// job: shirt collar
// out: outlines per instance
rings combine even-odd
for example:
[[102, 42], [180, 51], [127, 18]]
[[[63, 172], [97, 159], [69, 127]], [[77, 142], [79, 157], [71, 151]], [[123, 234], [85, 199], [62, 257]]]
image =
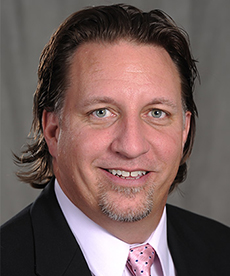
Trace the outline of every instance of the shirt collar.
[[89, 267], [89, 268], [94, 275], [101, 276], [108, 275], [113, 276], [122, 275], [124, 268], [125, 267], [129, 249], [129, 245], [125, 243], [113, 236], [108, 232], [90, 219], [82, 212], [69, 200], [61, 189], [56, 180], [55, 181], [55, 192], [60, 206], [72, 232], [74, 235], [81, 249]]
[[170, 275], [171, 271], [170, 266], [172, 263], [172, 261], [170, 253], [168, 246], [167, 237], [167, 228], [166, 211], [166, 207], [165, 207], [160, 221], [157, 227], [147, 241], [155, 250], [157, 253], [161, 266], [163, 273], [163, 275]]
[[[125, 267], [130, 247], [135, 245], [130, 245], [120, 240], [108, 232], [90, 219], [71, 202], [64, 193], [55, 179], [55, 192], [60, 206], [69, 226], [77, 241], [81, 249], [89, 267], [89, 268], [93, 274], [99, 276], [108, 275], [113, 276], [122, 275], [123, 271]], [[167, 241], [166, 212], [165, 208], [162, 217], [157, 227], [147, 241], [156, 251], [160, 261], [164, 275], [169, 275], [169, 251]]]

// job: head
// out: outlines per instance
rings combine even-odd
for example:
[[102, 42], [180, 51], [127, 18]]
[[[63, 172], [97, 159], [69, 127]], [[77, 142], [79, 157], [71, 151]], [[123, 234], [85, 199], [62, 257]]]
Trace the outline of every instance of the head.
[[32, 126], [35, 140], [33, 144], [29, 145], [22, 158], [19, 159], [21, 163], [28, 163], [32, 166], [28, 172], [19, 174], [20, 178], [34, 186], [48, 183], [54, 174], [53, 170], [52, 157], [49, 151], [43, 132], [42, 118], [44, 111], [56, 114], [61, 121], [63, 108], [67, 91], [70, 84], [69, 74], [74, 55], [82, 45], [93, 43], [112, 45], [122, 41], [133, 43], [137, 45], [146, 45], [157, 46], [164, 49], [169, 55], [179, 74], [181, 85], [181, 96], [184, 115], [188, 110], [191, 115], [189, 132], [184, 146], [182, 155], [177, 173], [170, 187], [169, 192], [185, 179], [187, 172], [186, 162], [192, 150], [195, 132], [195, 118], [197, 114], [197, 110], [193, 99], [194, 81], [197, 75], [197, 71], [195, 63], [190, 52], [188, 39], [186, 34], [182, 29], [178, 28], [171, 18], [161, 11], [155, 10], [145, 13], [134, 7], [125, 5], [114, 5], [110, 6], [105, 6], [89, 8], [75, 13], [65, 20], [53, 35], [43, 51], [41, 57], [38, 72], [38, 85], [34, 97], [34, 117]]

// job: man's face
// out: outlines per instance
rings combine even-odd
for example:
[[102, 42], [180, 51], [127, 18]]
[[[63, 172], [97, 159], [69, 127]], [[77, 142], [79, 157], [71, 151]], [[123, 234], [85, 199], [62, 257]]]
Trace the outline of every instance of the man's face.
[[[60, 185], [70, 200], [92, 219], [105, 217], [120, 221], [135, 221], [157, 212], [161, 212], [166, 202], [169, 189], [177, 173], [187, 135], [189, 128], [190, 112], [183, 114], [180, 78], [176, 68], [167, 52], [163, 48], [124, 42], [120, 42], [116, 44], [106, 44], [90, 43], [82, 45], [75, 53], [69, 73], [70, 85], [66, 92], [66, 96], [61, 119], [55, 128], [54, 138], [51, 143], [47, 140], [50, 152], [53, 157], [54, 172]], [[49, 116], [47, 125], [55, 125], [56, 120], [53, 116]]]

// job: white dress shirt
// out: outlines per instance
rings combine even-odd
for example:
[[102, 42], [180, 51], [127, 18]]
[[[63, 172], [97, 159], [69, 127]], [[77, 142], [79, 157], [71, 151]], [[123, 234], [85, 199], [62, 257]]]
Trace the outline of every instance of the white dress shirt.
[[[72, 203], [64, 193], [55, 179], [55, 191], [58, 202], [70, 228], [83, 253], [85, 259], [92, 274], [96, 276], [129, 276], [131, 275], [126, 266], [126, 263], [130, 247], [136, 246], [125, 243], [120, 240], [101, 227], [90, 219]], [[155, 257], [154, 262], [151, 268], [151, 274], [155, 276], [176, 276], [172, 258], [168, 247], [167, 238], [166, 212], [165, 208], [158, 226], [145, 243], [149, 243], [155, 250], [157, 254]]]

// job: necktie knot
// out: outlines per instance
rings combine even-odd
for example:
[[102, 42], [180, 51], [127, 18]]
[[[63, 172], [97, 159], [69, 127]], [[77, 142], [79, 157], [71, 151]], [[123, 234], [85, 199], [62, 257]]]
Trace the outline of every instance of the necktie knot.
[[151, 266], [153, 263], [155, 255], [155, 251], [154, 250], [150, 244], [145, 244], [140, 246], [136, 247], [130, 249], [129, 254], [127, 261], [127, 266], [133, 276], [151, 276], [150, 271]]

